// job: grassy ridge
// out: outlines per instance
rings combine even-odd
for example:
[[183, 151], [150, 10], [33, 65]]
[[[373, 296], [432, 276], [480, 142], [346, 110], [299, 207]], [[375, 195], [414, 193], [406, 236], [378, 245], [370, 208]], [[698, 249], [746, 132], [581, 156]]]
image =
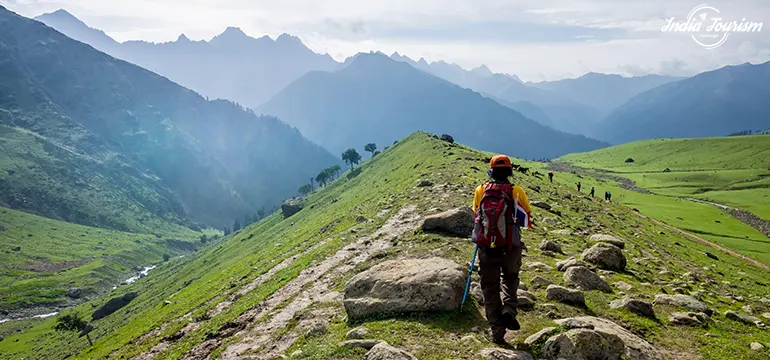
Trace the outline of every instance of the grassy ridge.
[[41, 217], [5, 208], [0, 208], [0, 280], [0, 308], [11, 310], [32, 306], [53, 305], [67, 302], [65, 295], [67, 288], [82, 288], [85, 296], [92, 296], [105, 288], [109, 288], [129, 275], [135, 268], [162, 261], [164, 254], [174, 255], [191, 250], [183, 243], [177, 243], [168, 239], [186, 239], [192, 242], [194, 248], [200, 234], [180, 227], [163, 235], [130, 233], [73, 224]]
[[[194, 321], [198, 327], [168, 345], [157, 358], [175, 359], [218, 332], [222, 325], [235, 319], [299, 275], [301, 271], [322, 260], [359, 237], [373, 232], [405, 204], [416, 205], [420, 215], [470, 203], [473, 188], [484, 180], [485, 154], [462, 146], [451, 146], [418, 132], [360, 166], [360, 174], [347, 174], [327, 187], [311, 194], [304, 210], [285, 220], [277, 213], [190, 256], [163, 264], [146, 278], [108, 294], [113, 297], [128, 291], [139, 291], [139, 296], [123, 309], [95, 323], [93, 348], [73, 334], [53, 333], [54, 318], [14, 324], [0, 324], [0, 335], [9, 334], [0, 343], [0, 358], [66, 358], [98, 359], [110, 356], [129, 358], [147, 350]], [[525, 263], [537, 261], [553, 266], [556, 261], [581, 252], [589, 243], [584, 235], [596, 232], [614, 233], [627, 241], [628, 272], [607, 274], [607, 282], [626, 281], [635, 287], [630, 293], [648, 297], [672, 287], [687, 272], [702, 278], [690, 285], [690, 290], [703, 290], [703, 300], [720, 312], [747, 304], [760, 311], [766, 307], [757, 298], [770, 284], [767, 274], [743, 261], [683, 237], [665, 232], [663, 228], [637, 215], [625, 206], [587, 199], [566, 184], [552, 184], [534, 177], [517, 174], [513, 181], [525, 187], [532, 199], [549, 203], [563, 215], [557, 216], [535, 207], [536, 226], [523, 235], [529, 247]], [[479, 306], [468, 305], [465, 313], [420, 314], [368, 319], [360, 323], [347, 323], [340, 303], [317, 303], [296, 316], [286, 328], [275, 330], [274, 341], [280, 341], [280, 334], [299, 333], [299, 339], [286, 353], [301, 350], [303, 359], [350, 359], [361, 354], [334, 346], [350, 328], [361, 325], [371, 329], [373, 337], [385, 339], [414, 353], [420, 359], [473, 358], [479, 349], [493, 345], [473, 328], [486, 328]], [[608, 308], [608, 302], [622, 295], [589, 292], [587, 311], [560, 304], [553, 305], [560, 317], [592, 313], [624, 324], [661, 348], [703, 359], [760, 359], [746, 347], [750, 341], [770, 342], [770, 334], [720, 317], [708, 328], [661, 326], [671, 309], [659, 307], [656, 321]], [[443, 256], [462, 264], [472, 255], [472, 245], [466, 240], [414, 230], [401, 235], [395, 247], [364, 262], [333, 280], [330, 286], [339, 291], [352, 275], [381, 261], [393, 258]], [[209, 319], [202, 315], [233, 293], [293, 255], [299, 255], [290, 265], [267, 278], [259, 287], [236, 300], [227, 310]], [[520, 341], [552, 322], [545, 315], [551, 308], [539, 308], [521, 314], [522, 328], [512, 341]], [[300, 323], [317, 311], [324, 311], [324, 318], [331, 321], [328, 334], [304, 339]], [[560, 242], [567, 255], [547, 256], [536, 250], [536, 244], [545, 238]], [[540, 272], [525, 270], [522, 274], [524, 284], [539, 275], [563, 285], [562, 274], [556, 271]], [[108, 298], [103, 297], [71, 310], [87, 315]], [[431, 187], [414, 187], [418, 179], [430, 179], [435, 185]], [[721, 260], [716, 262], [703, 255], [704, 250], [716, 253]], [[533, 289], [539, 303], [545, 302], [544, 290]], [[568, 229], [573, 235], [554, 235], [551, 230]], [[357, 215], [368, 217], [374, 222], [357, 223]], [[740, 303], [727, 298], [728, 294], [745, 298]], [[311, 251], [305, 251], [326, 238], [330, 240]], [[468, 335], [476, 336], [477, 341], [457, 341]], [[14, 327], [25, 327], [20, 333]]]

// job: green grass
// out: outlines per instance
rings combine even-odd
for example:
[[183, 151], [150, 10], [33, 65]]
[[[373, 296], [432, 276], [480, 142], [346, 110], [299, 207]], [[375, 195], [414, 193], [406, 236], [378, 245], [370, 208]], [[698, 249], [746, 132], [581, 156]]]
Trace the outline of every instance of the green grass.
[[[485, 154], [462, 146], [451, 146], [418, 132], [361, 165], [358, 176], [346, 175], [308, 197], [305, 209], [285, 220], [277, 213], [194, 254], [162, 264], [145, 279], [70, 310], [87, 315], [108, 298], [129, 291], [139, 291], [139, 296], [123, 309], [95, 323], [93, 348], [74, 334], [54, 333], [51, 329], [55, 319], [18, 323], [25, 328], [15, 333], [14, 324], [0, 324], [0, 334], [10, 334], [0, 341], [0, 357], [12, 359], [29, 358], [59, 359], [68, 356], [75, 359], [130, 358], [158, 344], [163, 337], [172, 335], [234, 292], [285, 259], [302, 252], [327, 237], [331, 240], [293, 261], [219, 315], [199, 322], [200, 327], [173, 343], [157, 357], [174, 360], [272, 294], [312, 264], [317, 263], [360, 236], [371, 233], [406, 203], [416, 205], [421, 215], [433, 208], [445, 209], [470, 203], [474, 187], [484, 181]], [[559, 217], [535, 207], [536, 226], [523, 235], [529, 249], [525, 262], [540, 261], [553, 266], [557, 260], [581, 253], [589, 244], [585, 236], [552, 234], [551, 230], [568, 229], [575, 233], [611, 232], [627, 240], [628, 271], [607, 275], [607, 282], [626, 281], [635, 287], [630, 293], [651, 298], [689, 272], [699, 274], [700, 280], [688, 285], [692, 291], [704, 289], [704, 300], [720, 312], [747, 304], [762, 312], [767, 310], [754, 294], [764, 294], [770, 283], [767, 273], [739, 259], [676, 234], [634, 214], [630, 207], [587, 199], [572, 191], [570, 174], [558, 175], [563, 183], [551, 184], [534, 177], [517, 174], [513, 181], [525, 187], [533, 200], [545, 201], [561, 212]], [[415, 354], [419, 359], [474, 358], [479, 349], [493, 346], [483, 331], [487, 328], [479, 306], [470, 302], [463, 313], [416, 314], [373, 318], [349, 324], [339, 303], [316, 304], [298, 314], [287, 328], [275, 330], [274, 337], [293, 332], [303, 334], [300, 324], [316, 311], [331, 311], [328, 334], [307, 339], [302, 336], [286, 353], [302, 350], [302, 359], [357, 359], [364, 353], [335, 346], [348, 330], [360, 325], [370, 329], [373, 337], [384, 339]], [[686, 328], [667, 325], [667, 309], [658, 308], [658, 322], [608, 308], [607, 303], [621, 294], [587, 293], [588, 310], [557, 304], [554, 311], [561, 317], [590, 314], [608, 318], [632, 328], [658, 347], [706, 359], [762, 359], [748, 349], [748, 341], [770, 342], [770, 334], [715, 316], [717, 323], [707, 328]], [[334, 278], [331, 286], [339, 291], [347, 279], [377, 262], [400, 257], [442, 256], [463, 264], [472, 255], [472, 245], [465, 239], [415, 231], [400, 236], [396, 247]], [[546, 316], [545, 291], [532, 289], [539, 301], [535, 311], [521, 313], [522, 330], [513, 339], [516, 343], [544, 327], [554, 325]], [[535, 249], [544, 237], [558, 241], [568, 255], [546, 256]], [[563, 285], [562, 273], [523, 271], [521, 278], [525, 284], [537, 274]], [[429, 179], [436, 185], [423, 188], [414, 187], [418, 179]], [[723, 300], [728, 294], [744, 296], [744, 302], [734, 303]], [[370, 223], [356, 223], [358, 214], [374, 220]], [[704, 255], [706, 250], [720, 257], [717, 263]], [[459, 341], [470, 334], [477, 338], [466, 345]], [[704, 337], [706, 332], [717, 334], [716, 338]], [[221, 348], [215, 350], [212, 359], [222, 352]], [[516, 160], [530, 167], [537, 164]], [[374, 216], [387, 209], [384, 217]], [[356, 233], [345, 232], [355, 226]]]
[[[82, 288], [85, 296], [93, 296], [127, 278], [135, 268], [162, 261], [164, 254], [181, 254], [192, 249], [181, 249], [172, 239], [186, 239], [197, 247], [198, 234], [190, 230], [179, 230], [162, 235], [130, 233], [67, 223], [0, 207], [0, 247], [0, 298], [0, 309], [13, 310], [33, 306], [56, 305], [67, 301], [65, 295], [67, 288]], [[13, 251], [14, 247], [19, 247], [20, 251]]]

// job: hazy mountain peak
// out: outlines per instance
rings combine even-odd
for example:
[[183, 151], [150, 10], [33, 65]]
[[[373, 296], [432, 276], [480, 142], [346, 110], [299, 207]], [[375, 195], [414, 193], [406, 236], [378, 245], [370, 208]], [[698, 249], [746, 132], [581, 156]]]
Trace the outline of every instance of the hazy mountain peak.
[[190, 39], [184, 34], [180, 34], [177, 40], [177, 42], [190, 42]]
[[242, 41], [246, 39], [252, 39], [248, 35], [243, 32], [240, 28], [236, 27], [227, 27], [224, 32], [214, 37], [211, 42], [220, 42], [224, 41], [229, 42], [238, 41]]
[[429, 66], [429, 64], [425, 59], [421, 57], [417, 62], [418, 64], [426, 66]]
[[291, 34], [283, 33], [277, 37], [275, 41], [275, 42], [280, 43], [298, 44], [302, 44], [302, 42], [300, 38]]
[[471, 71], [480, 75], [489, 76], [493, 75], [493, 72], [485, 65], [483, 64], [479, 66], [471, 70]]

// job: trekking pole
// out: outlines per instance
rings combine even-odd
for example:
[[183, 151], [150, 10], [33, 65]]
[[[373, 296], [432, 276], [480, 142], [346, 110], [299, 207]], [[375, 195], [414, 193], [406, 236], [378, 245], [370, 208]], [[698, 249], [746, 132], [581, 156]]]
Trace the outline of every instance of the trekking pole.
[[472, 273], [476, 258], [477, 257], [478, 245], [476, 245], [474, 251], [473, 257], [470, 264], [468, 277], [466, 283], [465, 289], [460, 309], [461, 312], [467, 296], [469, 289], [469, 285], [470, 287]]

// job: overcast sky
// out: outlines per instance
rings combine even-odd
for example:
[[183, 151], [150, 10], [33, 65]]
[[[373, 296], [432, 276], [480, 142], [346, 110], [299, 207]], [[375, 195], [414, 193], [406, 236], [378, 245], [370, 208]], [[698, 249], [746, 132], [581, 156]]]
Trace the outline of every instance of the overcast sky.
[[329, 54], [339, 61], [360, 51], [380, 50], [389, 54], [395, 51], [416, 59], [422, 57], [430, 61], [445, 60], [470, 68], [484, 64], [494, 71], [514, 74], [531, 81], [579, 76], [589, 71], [635, 75], [653, 73], [688, 75], [730, 64], [770, 61], [770, 0], [717, 1], [709, 2], [727, 20], [763, 22], [762, 32], [731, 34], [725, 44], [715, 49], [706, 49], [696, 44], [687, 33], [662, 33], [667, 18], [686, 19], [688, 13], [703, 0], [690, 1], [563, 0], [516, 1], [508, 0], [79, 0], [0, 0], [0, 4], [29, 18], [62, 8], [72, 13], [90, 26], [103, 30], [118, 41], [138, 39], [157, 42], [175, 40], [182, 32], [194, 40], [209, 39], [229, 26], [239, 27], [248, 34], [256, 37], [266, 34], [274, 37], [283, 32], [299, 36], [313, 51]]

